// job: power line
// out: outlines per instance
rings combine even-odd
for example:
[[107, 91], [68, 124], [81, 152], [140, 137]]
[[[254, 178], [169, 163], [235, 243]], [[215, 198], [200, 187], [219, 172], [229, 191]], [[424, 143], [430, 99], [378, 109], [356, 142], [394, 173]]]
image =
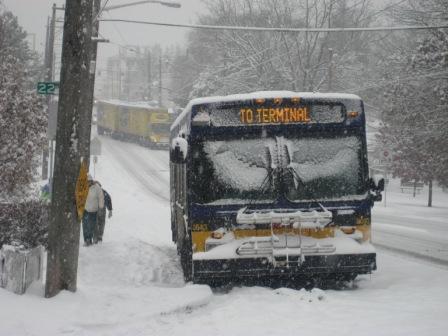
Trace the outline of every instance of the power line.
[[311, 33], [332, 32], [363, 32], [368, 31], [372, 32], [377, 31], [387, 31], [410, 30], [444, 29], [448, 28], [448, 24], [425, 26], [406, 26], [384, 27], [359, 27], [337, 28], [286, 28], [264, 27], [242, 26], [222, 26], [208, 25], [186, 24], [165, 23], [148, 21], [131, 20], [121, 19], [101, 19], [98, 21], [107, 22], [118, 22], [150, 25], [183, 28], [185, 28], [215, 30], [260, 31], [269, 32], [283, 32], [288, 33], [307, 32]]
[[[121, 39], [124, 44], [127, 45], [129, 44], [115, 23], [112, 23], [112, 25], [115, 31], [117, 32]], [[108, 15], [109, 15], [108, 11], [107, 14]]]
[[96, 16], [94, 17], [93, 22], [96, 22], [100, 17], [102, 13], [107, 5], [109, 1], [110, 0], [106, 0], [104, 4], [98, 12]]

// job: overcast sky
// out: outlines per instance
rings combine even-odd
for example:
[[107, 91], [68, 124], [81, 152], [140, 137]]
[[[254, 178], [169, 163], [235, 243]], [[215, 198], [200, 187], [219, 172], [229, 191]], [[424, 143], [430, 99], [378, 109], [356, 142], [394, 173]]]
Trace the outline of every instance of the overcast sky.
[[[160, 27], [122, 23], [111, 23], [105, 22], [100, 24], [100, 34], [111, 40], [110, 44], [101, 44], [98, 56], [101, 64], [106, 57], [116, 53], [118, 48], [117, 44], [124, 45], [152, 45], [158, 43], [165, 46], [184, 42], [188, 29]], [[184, 23], [194, 23], [198, 13], [205, 11], [201, 0], [164, 0], [166, 1], [182, 3], [182, 7], [178, 9], [166, 7], [159, 4], [144, 4], [126, 8], [117, 9], [104, 14], [103, 18], [112, 18]], [[62, 0], [3, 0], [4, 6], [18, 17], [19, 23], [28, 33], [35, 34], [37, 51], [42, 51], [44, 47], [47, 17], [51, 15], [51, 9], [53, 2], [60, 6], [66, 3]], [[137, 0], [109, 0], [107, 6], [134, 2]], [[62, 18], [63, 12], [58, 10], [58, 15]], [[31, 43], [34, 35], [30, 35]], [[107, 0], [102, 0], [103, 4]]]

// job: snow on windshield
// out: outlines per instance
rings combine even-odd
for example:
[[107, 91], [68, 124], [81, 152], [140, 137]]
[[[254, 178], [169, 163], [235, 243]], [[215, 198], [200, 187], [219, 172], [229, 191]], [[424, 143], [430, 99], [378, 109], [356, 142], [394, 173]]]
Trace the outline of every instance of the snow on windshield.
[[276, 189], [272, 184], [279, 183], [273, 175], [273, 170], [277, 167], [281, 167], [283, 172], [282, 178], [286, 187], [286, 197], [292, 201], [318, 198], [325, 199], [360, 194], [361, 172], [360, 160], [361, 140], [353, 135], [335, 138], [302, 138], [284, 137], [219, 141], [206, 141], [203, 145], [203, 156], [198, 160], [197, 181], [208, 181], [208, 187], [198, 186], [195, 191], [201, 195], [201, 201], [207, 203], [227, 199], [276, 199], [279, 195], [273, 195]]
[[259, 188], [268, 175], [266, 155], [266, 146], [273, 146], [275, 143], [274, 139], [266, 139], [262, 140], [248, 140], [240, 141], [236, 140], [230, 141], [217, 141], [205, 143], [204, 150], [213, 163], [215, 173], [219, 180], [234, 189], [249, 191]]
[[294, 139], [286, 140], [288, 150], [291, 156], [291, 161], [290, 165], [301, 178], [305, 182], [329, 176], [340, 176], [348, 180], [353, 180], [352, 177], [356, 175], [359, 169], [358, 151], [360, 147], [360, 142], [358, 138], [354, 137], [346, 137], [348, 138], [327, 139], [323, 141], [320, 139]]

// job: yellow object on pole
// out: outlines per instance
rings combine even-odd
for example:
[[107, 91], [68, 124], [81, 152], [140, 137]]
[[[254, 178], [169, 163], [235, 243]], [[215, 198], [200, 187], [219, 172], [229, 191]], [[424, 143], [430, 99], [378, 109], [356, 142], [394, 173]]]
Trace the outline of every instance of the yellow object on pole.
[[87, 161], [85, 158], [81, 163], [79, 175], [76, 184], [76, 188], [75, 192], [78, 217], [80, 221], [82, 218], [89, 190], [88, 179], [88, 168]]

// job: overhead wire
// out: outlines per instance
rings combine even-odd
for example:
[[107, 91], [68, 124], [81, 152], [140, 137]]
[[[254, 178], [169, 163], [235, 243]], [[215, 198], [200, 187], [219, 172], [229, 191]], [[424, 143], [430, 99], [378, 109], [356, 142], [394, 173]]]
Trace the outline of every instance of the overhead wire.
[[240, 26], [227, 26], [211, 25], [189, 24], [166, 23], [160, 22], [135, 20], [121, 19], [99, 19], [99, 21], [106, 22], [114, 22], [131, 23], [148, 25], [163, 26], [181, 28], [201, 29], [212, 30], [222, 30], [245, 31], [272, 32], [299, 33], [304, 32], [311, 33], [334, 32], [364, 32], [387, 31], [410, 30], [423, 30], [446, 29], [448, 28], [448, 23], [444, 24], [423, 26], [401, 26], [379, 27], [350, 27], [342, 28], [344, 27], [324, 28], [292, 28], [270, 27]]
[[[107, 19], [100, 19], [100, 21], [111, 22], [125, 44], [127, 43], [124, 37], [116, 26], [114, 22], [126, 22], [166, 26], [192, 28], [206, 29], [235, 30], [267, 31], [282, 32], [316, 32], [353, 31], [365, 31], [398, 30], [421, 29], [431, 29], [448, 28], [448, 25], [426, 26], [412, 26], [390, 27], [378, 27], [356, 28], [274, 28], [252, 27], [226, 26], [196, 25], [187, 25], [164, 23], [129, 20]], [[350, 92], [356, 92], [371, 88], [385, 85], [384, 81], [383, 83], [350, 90]], [[395, 4], [388, 6], [370, 16], [378, 15], [379, 13], [401, 4], [407, 0], [402, 0]], [[222, 80], [234, 75], [251, 69], [249, 67], [247, 68], [239, 70], [219, 79]], [[262, 65], [284, 56], [285, 54], [279, 54], [257, 65]], [[228, 69], [223, 68], [209, 74], [211, 76], [216, 75]], [[189, 83], [175, 91], [179, 92], [191, 85]], [[243, 59], [240, 61], [232, 64], [233, 68], [239, 63], [244, 63], [247, 59]], [[434, 74], [430, 74], [423, 76], [416, 76], [419, 77], [423, 77], [434, 76]], [[403, 79], [415, 78], [415, 76], [404, 78]], [[103, 10], [108, 1], [107, 0], [103, 8]], [[393, 81], [401, 80], [399, 78]], [[267, 51], [263, 50], [260, 53]], [[276, 47], [275, 45], [272, 49]], [[123, 46], [116, 43], [118, 45]]]
[[106, 0], [102, 7], [100, 9], [97, 14], [93, 20], [93, 22], [96, 22], [101, 16], [103, 12], [109, 1], [110, 0]]
[[[120, 37], [122, 41], [125, 45], [129, 45], [129, 44], [122, 33], [121, 32], [118, 28], [116, 24], [113, 22], [112, 21], [112, 25], [114, 29], [118, 34]], [[110, 18], [110, 15], [107, 11], [107, 14]]]

